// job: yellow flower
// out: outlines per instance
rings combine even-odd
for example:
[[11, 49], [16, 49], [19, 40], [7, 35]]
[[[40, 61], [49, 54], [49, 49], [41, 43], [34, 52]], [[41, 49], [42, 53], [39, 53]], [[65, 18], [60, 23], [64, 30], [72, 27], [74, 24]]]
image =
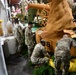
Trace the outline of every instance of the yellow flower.
[[4, 20], [0, 20], [0, 24], [2, 21]]

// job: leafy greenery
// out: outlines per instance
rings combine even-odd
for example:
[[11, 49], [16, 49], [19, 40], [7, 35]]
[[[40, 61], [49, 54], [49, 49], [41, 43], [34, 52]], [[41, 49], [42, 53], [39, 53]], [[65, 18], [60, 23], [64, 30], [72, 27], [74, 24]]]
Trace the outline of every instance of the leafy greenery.
[[28, 57], [28, 51], [26, 46], [24, 47], [23, 45], [21, 52], [20, 52], [24, 57]]
[[55, 75], [54, 72], [53, 68], [48, 65], [49, 64], [45, 64], [40, 67], [35, 68], [33, 72], [33, 75]]
[[[55, 75], [54, 69], [50, 66], [47, 64], [43, 64], [43, 65], [39, 67], [35, 67], [33, 71], [33, 74], [31, 75]], [[70, 71], [68, 75], [76, 75], [76, 72], [71, 72], [70, 74]], [[53, 62], [54, 60], [54, 56], [52, 56]]]
[[24, 21], [25, 16], [22, 14], [17, 14], [16, 17], [17, 17], [21, 20], [19, 21]]
[[76, 75], [76, 72], [72, 72], [74, 73], [70, 73], [70, 75]]
[[51, 57], [53, 60], [54, 62], [55, 57], [54, 59], [54, 55]]

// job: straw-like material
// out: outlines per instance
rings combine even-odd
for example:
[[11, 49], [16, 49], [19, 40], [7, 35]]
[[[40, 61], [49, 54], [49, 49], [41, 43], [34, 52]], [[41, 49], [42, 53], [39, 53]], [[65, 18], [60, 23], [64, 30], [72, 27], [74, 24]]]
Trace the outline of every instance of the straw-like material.
[[[41, 39], [43, 39], [47, 41], [49, 41], [52, 46], [49, 48], [47, 48], [48, 51], [53, 52], [54, 52], [54, 49], [56, 45], [57, 39], [58, 41], [61, 37], [62, 39], [63, 34], [64, 34], [63, 30], [68, 29], [73, 29], [75, 26], [74, 22], [73, 24], [73, 19], [72, 12], [67, 1], [68, 0], [52, 0], [51, 3], [50, 8], [50, 12], [46, 26], [37, 30], [36, 33], [36, 39], [37, 43], [40, 42]], [[75, 49], [71, 49], [71, 54], [72, 56], [76, 56], [76, 50]]]

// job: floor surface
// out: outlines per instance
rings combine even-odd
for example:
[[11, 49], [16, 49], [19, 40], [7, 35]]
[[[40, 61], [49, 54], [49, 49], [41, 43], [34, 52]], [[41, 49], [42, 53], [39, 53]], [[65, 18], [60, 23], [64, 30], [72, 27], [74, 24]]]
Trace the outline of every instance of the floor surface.
[[13, 57], [9, 58], [8, 62], [7, 60], [7, 65], [8, 75], [32, 75], [33, 70], [34, 66], [29, 66], [27, 58], [22, 57], [18, 57], [12, 56]]

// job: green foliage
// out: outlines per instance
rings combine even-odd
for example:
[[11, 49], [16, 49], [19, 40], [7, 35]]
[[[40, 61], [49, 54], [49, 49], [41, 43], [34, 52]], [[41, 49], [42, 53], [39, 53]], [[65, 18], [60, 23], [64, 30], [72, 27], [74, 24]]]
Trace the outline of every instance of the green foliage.
[[27, 65], [30, 67], [34, 67], [35, 65], [29, 60]]
[[21, 20], [19, 21], [24, 21], [25, 16], [22, 14], [17, 14], [16, 17], [17, 17]]
[[54, 55], [51, 57], [53, 60], [54, 62], [55, 57], [54, 59]]
[[[55, 75], [54, 69], [50, 66], [47, 64], [45, 64], [39, 67], [35, 67], [33, 71], [33, 74], [31, 75]], [[68, 75], [76, 75], [76, 72], [71, 72], [70, 74], [70, 71]], [[54, 56], [52, 56], [53, 62], [54, 60]]]
[[20, 52], [24, 57], [28, 57], [28, 50], [26, 45], [25, 44], [22, 48], [21, 52]]
[[55, 75], [54, 72], [53, 68], [48, 65], [49, 64], [45, 64], [41, 66], [34, 69], [33, 74], [34, 75]]
[[76, 75], [76, 72], [72, 72], [74, 73], [70, 73], [70, 75]]
[[23, 48], [23, 50], [21, 54], [25, 57], [28, 58], [28, 49], [26, 45], [24, 45]]

